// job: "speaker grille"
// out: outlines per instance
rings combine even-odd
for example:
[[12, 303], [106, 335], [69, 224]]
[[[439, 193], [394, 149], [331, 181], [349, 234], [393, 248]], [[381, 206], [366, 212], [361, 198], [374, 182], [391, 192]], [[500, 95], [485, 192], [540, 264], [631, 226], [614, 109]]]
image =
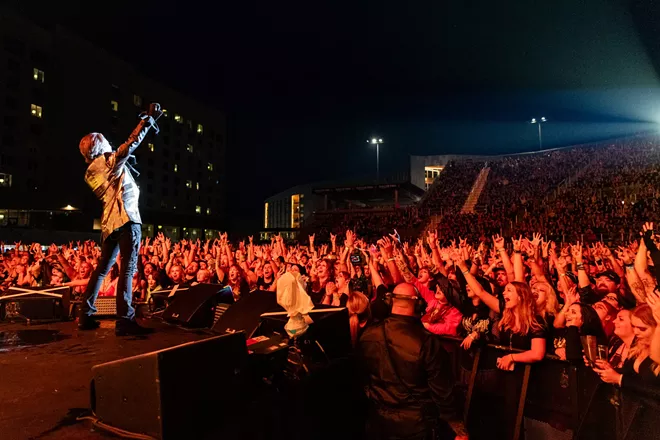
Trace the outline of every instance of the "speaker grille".
[[231, 305], [222, 303], [218, 303], [215, 307], [213, 324], [215, 325], [220, 318], [226, 311], [229, 307]]

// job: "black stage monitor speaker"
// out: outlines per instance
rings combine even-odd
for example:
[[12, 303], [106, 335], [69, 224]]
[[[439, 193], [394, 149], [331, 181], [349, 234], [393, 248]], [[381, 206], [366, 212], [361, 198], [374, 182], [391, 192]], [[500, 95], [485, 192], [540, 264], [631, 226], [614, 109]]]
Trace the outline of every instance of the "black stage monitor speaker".
[[237, 302], [229, 307], [226, 311], [218, 320], [213, 327], [213, 331], [221, 334], [223, 333], [237, 331], [244, 331], [248, 338], [252, 337], [259, 325], [261, 313], [284, 310], [277, 303], [276, 293], [268, 291], [254, 291], [242, 296]]
[[124, 359], [97, 365], [92, 368], [91, 407], [95, 414], [103, 423], [132, 432], [144, 434], [160, 439], [232, 438], [228, 433], [232, 428], [232, 422], [245, 407], [241, 400], [244, 396], [244, 371], [247, 359], [246, 335], [239, 333], [222, 335]]
[[192, 328], [211, 328], [215, 322], [217, 304], [222, 304], [233, 303], [233, 296], [230, 288], [222, 288], [222, 286], [214, 284], [198, 284], [187, 289], [187, 290], [176, 293], [162, 315], [163, 319], [169, 322]]
[[[307, 331], [301, 338], [312, 342], [312, 345], [320, 349], [312, 356], [319, 361], [337, 359], [349, 356], [352, 351], [348, 310], [344, 307], [336, 307], [320, 305], [316, 305], [309, 315], [313, 322], [309, 327]], [[261, 322], [257, 334], [268, 336], [274, 333], [286, 335], [284, 327], [288, 320], [286, 312], [276, 312], [261, 314]]]
[[43, 321], [64, 320], [68, 319], [71, 288], [66, 286], [52, 286], [48, 287], [13, 287], [9, 288], [5, 295], [0, 298], [0, 319], [12, 320], [15, 319], [21, 319], [28, 322], [35, 321]]

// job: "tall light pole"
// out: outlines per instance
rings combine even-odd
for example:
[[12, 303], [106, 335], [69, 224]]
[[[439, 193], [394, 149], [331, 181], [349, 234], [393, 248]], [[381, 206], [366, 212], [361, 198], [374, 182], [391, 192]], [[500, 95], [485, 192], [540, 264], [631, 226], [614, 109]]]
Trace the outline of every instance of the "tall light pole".
[[541, 119], [532, 118], [531, 123], [534, 124], [538, 124], [539, 147], [539, 150], [542, 150], [542, 124], [548, 121], [545, 117], [543, 117], [539, 118]]
[[377, 167], [377, 182], [379, 179], [379, 145], [383, 143], [383, 139], [381, 138], [373, 138], [369, 140], [367, 140], [367, 143], [376, 145]]

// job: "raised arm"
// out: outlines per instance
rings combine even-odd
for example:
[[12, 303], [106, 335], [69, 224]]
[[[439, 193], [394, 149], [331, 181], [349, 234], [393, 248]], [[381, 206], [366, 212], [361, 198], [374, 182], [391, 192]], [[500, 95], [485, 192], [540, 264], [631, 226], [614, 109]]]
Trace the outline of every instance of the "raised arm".
[[129, 136], [126, 142], [121, 145], [114, 154], [115, 160], [113, 174], [120, 175], [123, 166], [131, 155], [144, 139], [149, 130], [153, 127], [158, 133], [158, 126], [156, 125], [156, 121], [162, 114], [160, 104], [156, 103], [152, 103], [147, 112], [140, 115], [141, 120], [137, 126]]
[[453, 250], [450, 257], [454, 262], [465, 278], [467, 283], [470, 288], [480, 300], [496, 313], [500, 313], [500, 307], [499, 300], [494, 296], [487, 292], [470, 272], [465, 261], [463, 259], [461, 253], [456, 250]]

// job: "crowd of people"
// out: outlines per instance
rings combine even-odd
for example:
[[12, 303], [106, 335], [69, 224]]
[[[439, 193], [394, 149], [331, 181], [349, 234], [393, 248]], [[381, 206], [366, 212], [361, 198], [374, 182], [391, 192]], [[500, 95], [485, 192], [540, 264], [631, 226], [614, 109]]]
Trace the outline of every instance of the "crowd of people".
[[[643, 395], [653, 395], [660, 385], [660, 297], [657, 288], [656, 268], [660, 268], [660, 253], [652, 223], [645, 223], [640, 229], [641, 237], [613, 250], [600, 241], [587, 245], [578, 241], [563, 247], [537, 234], [527, 237], [519, 236], [506, 240], [498, 235], [487, 241], [472, 242], [460, 237], [443, 247], [438, 233], [432, 232], [414, 242], [403, 241], [395, 232], [374, 242], [367, 242], [350, 230], [341, 236], [331, 234], [329, 243], [318, 244], [312, 234], [306, 244], [288, 244], [279, 236], [269, 243], [257, 244], [252, 239], [232, 245], [226, 234], [206, 242], [186, 240], [174, 243], [162, 234], [143, 242], [133, 288], [135, 299], [147, 300], [164, 288], [210, 282], [231, 286], [236, 301], [254, 289], [276, 291], [278, 279], [286, 273], [293, 273], [305, 287], [314, 303], [348, 307], [351, 317], [351, 333], [354, 344], [359, 345], [361, 334], [373, 323], [386, 319], [388, 312], [379, 301], [391, 287], [406, 283], [415, 287], [425, 302], [419, 325], [434, 334], [462, 338], [461, 346], [466, 350], [483, 343], [492, 342], [522, 351], [493, 360], [493, 367], [508, 371], [518, 364], [539, 362], [549, 353], [577, 363], [583, 361], [582, 336], [594, 336], [606, 355], [590, 360], [590, 365], [603, 381]], [[3, 286], [70, 285], [76, 296], [84, 291], [88, 278], [99, 258], [99, 248], [91, 242], [59, 246], [52, 245], [44, 251], [41, 245], [17, 243], [8, 250], [4, 249], [0, 277]], [[101, 289], [101, 296], [112, 296], [119, 268], [115, 266]]]
[[[489, 342], [515, 350], [501, 357], [482, 360], [486, 367], [509, 372], [519, 365], [538, 363], [550, 354], [592, 370], [604, 382], [616, 388], [616, 398], [658, 402], [660, 381], [660, 293], [657, 286], [660, 273], [660, 237], [651, 221], [657, 219], [660, 158], [658, 143], [645, 138], [622, 143], [495, 160], [487, 163], [468, 162], [449, 165], [419, 209], [446, 209], [437, 230], [427, 230], [414, 239], [399, 235], [399, 222], [421, 224], [419, 211], [379, 216], [347, 216], [329, 221], [321, 234], [290, 243], [277, 236], [263, 244], [250, 238], [236, 243], [223, 233], [213, 240], [171, 240], [162, 234], [142, 240], [132, 290], [135, 300], [161, 304], [167, 300], [158, 293], [173, 287], [212, 283], [231, 287], [236, 302], [253, 290], [276, 292], [279, 278], [292, 273], [316, 304], [347, 307], [353, 344], [373, 368], [366, 394], [379, 403], [374, 411], [388, 429], [417, 430], [423, 409], [437, 400], [438, 387], [423, 388], [420, 383], [427, 380], [405, 370], [400, 373], [417, 393], [387, 394], [393, 378], [378, 376], [374, 352], [374, 328], [387, 329], [393, 341], [402, 328], [415, 329], [423, 347], [433, 346], [425, 334], [459, 338], [466, 354]], [[39, 243], [0, 245], [0, 295], [10, 287], [71, 286], [75, 300], [80, 298], [100, 257], [100, 247], [92, 241], [44, 247]], [[477, 174], [485, 165], [492, 169], [482, 196], [486, 207], [475, 214], [457, 214]], [[652, 429], [657, 414], [650, 403], [637, 414], [631, 438], [658, 438], [660, 431]], [[499, 412], [511, 410], [511, 405], [491, 405], [484, 423], [502, 439], [513, 426], [496, 423]], [[120, 268], [117, 262], [101, 287], [99, 296], [113, 296]], [[420, 411], [391, 415], [402, 401]], [[440, 415], [459, 433], [456, 417], [447, 411]], [[588, 335], [596, 343], [596, 355], [583, 344]], [[391, 417], [410, 418], [409, 424], [386, 423]], [[405, 358], [405, 342], [391, 348]], [[405, 309], [406, 294], [420, 307]], [[408, 310], [408, 317], [392, 320], [397, 310]], [[388, 308], [382, 298], [394, 295]]]

